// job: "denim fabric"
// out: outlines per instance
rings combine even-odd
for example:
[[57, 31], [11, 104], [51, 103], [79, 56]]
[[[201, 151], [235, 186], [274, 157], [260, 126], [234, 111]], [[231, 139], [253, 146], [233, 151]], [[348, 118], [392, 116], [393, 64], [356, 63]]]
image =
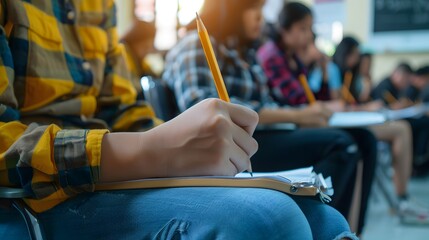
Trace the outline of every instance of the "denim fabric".
[[[174, 188], [164, 189], [102, 192], [82, 194], [59, 205], [54, 208], [39, 215], [42, 224], [48, 239], [297, 239], [301, 240], [310, 239], [333, 239], [345, 237], [356, 239], [354, 235], [350, 233], [348, 225], [344, 218], [334, 209], [316, 200], [301, 197], [293, 199], [288, 195], [275, 191], [262, 189], [244, 188]], [[26, 239], [26, 230], [18, 215], [12, 210], [0, 209], [0, 239]]]

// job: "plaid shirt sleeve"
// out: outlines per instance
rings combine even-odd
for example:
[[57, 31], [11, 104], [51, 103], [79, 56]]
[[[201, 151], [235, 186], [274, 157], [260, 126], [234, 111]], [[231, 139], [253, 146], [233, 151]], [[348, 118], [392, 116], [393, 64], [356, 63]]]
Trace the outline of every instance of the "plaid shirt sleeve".
[[308, 103], [304, 90], [296, 76], [292, 72], [281, 51], [276, 46], [273, 42], [268, 42], [258, 50], [258, 57], [260, 61], [268, 80], [268, 85], [270, 88], [273, 98], [278, 102], [283, 105], [289, 105], [294, 106]]
[[99, 171], [102, 139], [107, 130], [62, 130], [55, 125], [41, 126], [34, 124], [27, 126], [16, 121], [7, 123], [0, 122], [0, 138], [2, 142], [0, 149], [0, 186], [20, 186], [33, 197], [24, 200], [35, 212], [41, 212], [49, 209], [71, 197], [79, 193], [92, 191], [99, 178]]

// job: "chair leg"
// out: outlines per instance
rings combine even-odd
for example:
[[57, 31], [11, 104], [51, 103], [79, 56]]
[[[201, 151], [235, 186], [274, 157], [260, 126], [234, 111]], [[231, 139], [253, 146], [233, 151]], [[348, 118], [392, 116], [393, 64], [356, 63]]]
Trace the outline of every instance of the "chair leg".
[[396, 198], [395, 191], [392, 187], [393, 186], [392, 181], [392, 175], [390, 171], [392, 170], [392, 158], [390, 146], [386, 143], [380, 142], [378, 146], [379, 155], [378, 156], [378, 163], [376, 167], [375, 180], [376, 185], [380, 191], [379, 193], [385, 198], [389, 206], [392, 210], [396, 211], [398, 207], [398, 199]]
[[391, 178], [384, 176], [386, 175], [382, 172], [384, 171], [379, 168], [377, 169], [376, 170], [376, 175], [375, 180], [378, 186], [385, 198], [391, 209], [395, 210], [396, 211], [398, 207], [398, 202], [391, 188], [390, 190], [389, 188], [392, 184]]
[[12, 205], [21, 215], [23, 217], [27, 227], [30, 237], [31, 240], [41, 240], [45, 239], [43, 230], [41, 225], [34, 212], [25, 205], [22, 200], [14, 200], [12, 204]]

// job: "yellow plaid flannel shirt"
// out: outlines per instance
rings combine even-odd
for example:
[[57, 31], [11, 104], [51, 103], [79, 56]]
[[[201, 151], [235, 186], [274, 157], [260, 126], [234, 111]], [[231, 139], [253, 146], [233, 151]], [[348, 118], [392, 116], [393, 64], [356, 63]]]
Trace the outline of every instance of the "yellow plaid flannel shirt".
[[160, 123], [150, 106], [136, 102], [137, 91], [133, 86], [124, 56], [124, 47], [119, 43], [116, 28], [116, 12], [113, 0], [46, 0], [42, 1], [0, 0], [0, 186], [21, 186], [33, 196], [25, 201], [37, 212], [44, 211], [81, 192], [92, 191], [99, 178], [99, 172], [102, 137], [109, 130], [76, 130], [88, 128], [109, 128], [115, 131], [123, 131], [149, 128]]

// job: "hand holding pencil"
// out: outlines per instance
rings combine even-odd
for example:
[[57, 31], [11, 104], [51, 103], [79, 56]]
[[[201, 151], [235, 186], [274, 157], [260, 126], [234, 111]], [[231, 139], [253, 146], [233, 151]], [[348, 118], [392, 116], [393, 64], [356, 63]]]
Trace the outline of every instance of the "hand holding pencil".
[[[216, 88], [220, 99], [226, 102], [231, 102], [222, 76], [218, 64], [210, 39], [209, 34], [197, 12], [196, 17], [197, 27], [200, 40], [207, 60], [210, 69], [214, 79]], [[251, 163], [248, 170], [253, 177]], [[250, 131], [247, 129], [247, 133], [251, 135], [253, 134], [254, 129]], [[237, 129], [238, 132], [242, 130]]]
[[352, 72], [348, 71], [345, 74], [344, 79], [344, 83], [342, 87], [341, 92], [343, 99], [346, 103], [351, 104], [356, 104], [357, 102], [356, 100], [350, 91], [353, 76]]
[[308, 100], [310, 105], [313, 105], [316, 101], [315, 97], [311, 89], [310, 88], [306, 77], [305, 74], [300, 74], [299, 76], [299, 80], [301, 84], [302, 87], [304, 88], [305, 94]]

